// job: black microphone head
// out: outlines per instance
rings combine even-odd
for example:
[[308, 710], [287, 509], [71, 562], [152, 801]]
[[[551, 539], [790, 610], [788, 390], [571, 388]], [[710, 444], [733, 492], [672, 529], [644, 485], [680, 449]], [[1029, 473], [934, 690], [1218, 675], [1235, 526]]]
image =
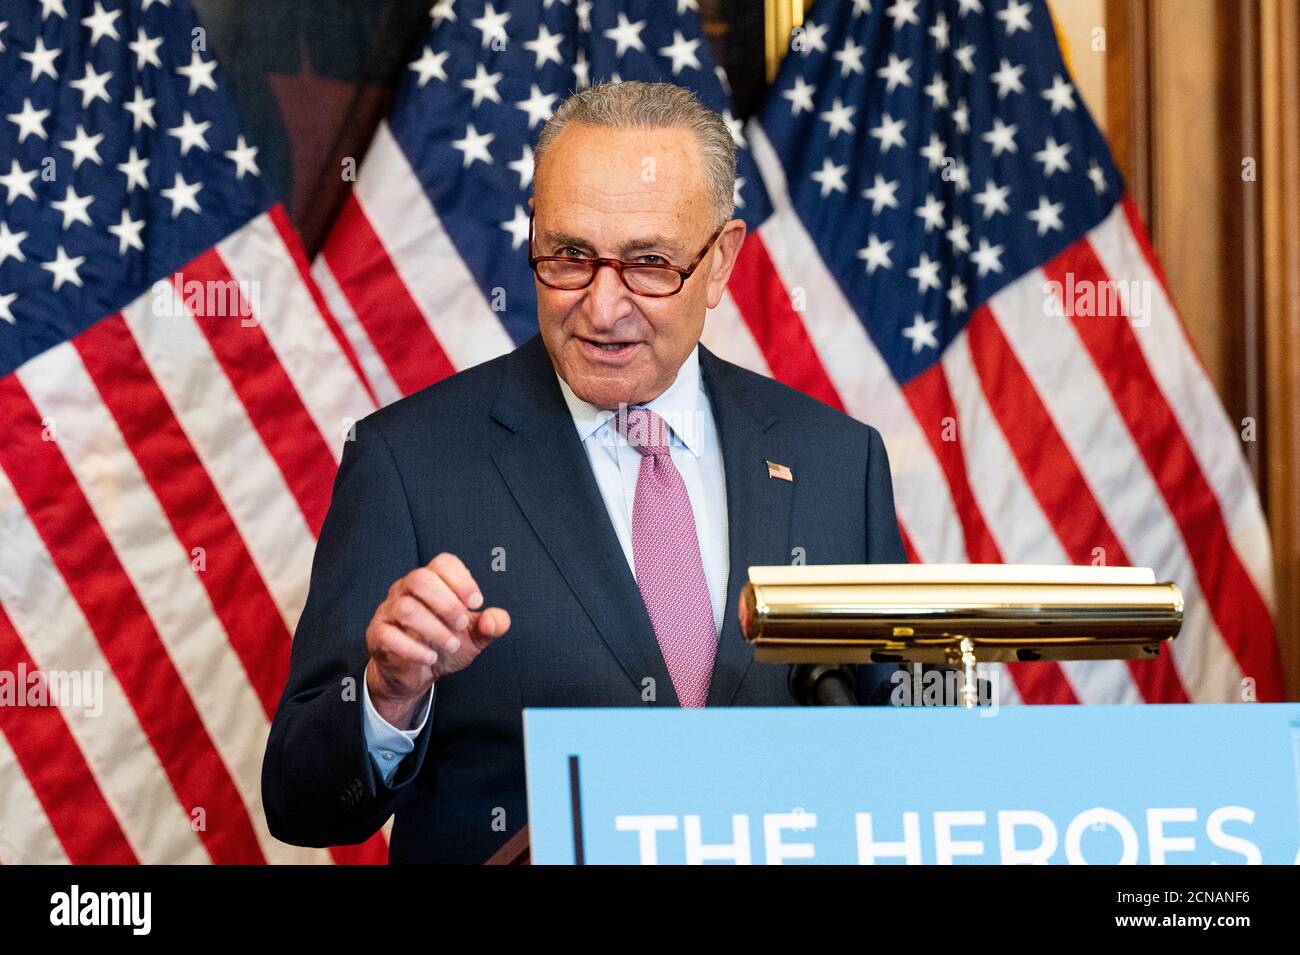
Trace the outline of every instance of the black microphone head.
[[855, 676], [850, 668], [840, 664], [818, 663], [801, 663], [790, 665], [787, 682], [792, 697], [802, 705], [856, 705]]

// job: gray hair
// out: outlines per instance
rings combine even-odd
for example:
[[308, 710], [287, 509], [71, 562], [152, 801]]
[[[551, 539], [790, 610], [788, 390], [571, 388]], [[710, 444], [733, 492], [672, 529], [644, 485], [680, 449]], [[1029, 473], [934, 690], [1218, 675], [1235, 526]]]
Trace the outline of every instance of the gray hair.
[[736, 146], [728, 126], [720, 115], [703, 104], [690, 89], [669, 83], [624, 81], [594, 85], [567, 98], [544, 125], [534, 152], [534, 168], [539, 168], [543, 156], [563, 129], [571, 122], [606, 128], [685, 128], [692, 132], [700, 149], [708, 188], [716, 210], [718, 225], [732, 217], [734, 209], [734, 187], [736, 172]]

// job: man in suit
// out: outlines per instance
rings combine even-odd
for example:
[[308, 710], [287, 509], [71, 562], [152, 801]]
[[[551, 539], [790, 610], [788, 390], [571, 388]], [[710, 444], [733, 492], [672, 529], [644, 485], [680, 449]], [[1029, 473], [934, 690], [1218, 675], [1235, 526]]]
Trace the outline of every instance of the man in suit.
[[668, 84], [623, 83], [593, 87], [567, 100], [545, 126], [537, 147], [530, 263], [536, 273], [540, 334], [514, 351], [398, 401], [361, 421], [345, 450], [313, 564], [309, 596], [295, 635], [289, 681], [273, 722], [263, 770], [263, 799], [272, 834], [293, 844], [326, 845], [361, 842], [395, 815], [389, 853], [393, 862], [482, 862], [526, 822], [521, 714], [524, 707], [792, 706], [786, 667], [757, 664], [739, 629], [736, 608], [748, 565], [904, 561], [885, 450], [877, 431], [777, 382], [721, 360], [699, 344], [707, 309], [718, 305], [745, 235], [745, 223], [732, 218], [735, 150], [726, 124], [685, 89]]

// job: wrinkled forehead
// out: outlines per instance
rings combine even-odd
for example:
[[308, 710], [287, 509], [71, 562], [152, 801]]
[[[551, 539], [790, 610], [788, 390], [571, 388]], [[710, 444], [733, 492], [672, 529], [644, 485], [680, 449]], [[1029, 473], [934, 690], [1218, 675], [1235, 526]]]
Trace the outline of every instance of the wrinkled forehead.
[[545, 222], [559, 224], [574, 214], [597, 215], [668, 216], [688, 227], [711, 216], [709, 191], [699, 143], [687, 128], [604, 128], [574, 122], [559, 133], [542, 157], [535, 172], [534, 193], [539, 225]]

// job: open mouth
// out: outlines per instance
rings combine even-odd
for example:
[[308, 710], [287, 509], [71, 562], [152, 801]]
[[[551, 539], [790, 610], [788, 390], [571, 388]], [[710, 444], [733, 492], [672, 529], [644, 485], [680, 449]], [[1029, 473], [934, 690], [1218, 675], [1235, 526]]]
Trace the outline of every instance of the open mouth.
[[631, 353], [639, 343], [635, 341], [600, 341], [581, 337], [584, 351], [590, 355], [603, 359], [618, 359]]

